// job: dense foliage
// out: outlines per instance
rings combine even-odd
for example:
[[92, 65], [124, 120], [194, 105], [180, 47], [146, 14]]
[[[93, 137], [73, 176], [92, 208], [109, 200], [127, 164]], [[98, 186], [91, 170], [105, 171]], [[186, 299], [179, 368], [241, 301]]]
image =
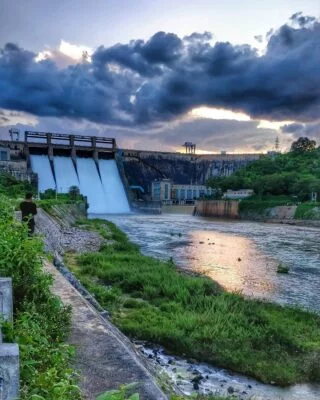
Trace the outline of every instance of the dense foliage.
[[15, 198], [20, 197], [24, 197], [25, 193], [28, 192], [35, 192], [35, 188], [27, 181], [20, 181], [11, 175], [10, 174], [1, 172], [0, 175], [0, 194], [2, 194]]
[[129, 242], [126, 235], [111, 223], [104, 221], [92, 220], [83, 222], [86, 227], [98, 230], [103, 236], [111, 241], [97, 253], [89, 253], [81, 255], [70, 254], [66, 256], [66, 262], [86, 286], [112, 315], [112, 319], [124, 332], [133, 337], [160, 344], [174, 353], [202, 360], [246, 374], [253, 376], [265, 382], [274, 382], [284, 385], [300, 381], [320, 381], [319, 361], [320, 345], [320, 317], [304, 311], [260, 301], [246, 300], [239, 294], [224, 292], [217, 283], [207, 278], [191, 276], [180, 273], [172, 262], [165, 262], [141, 255], [137, 246]]
[[4, 196], [0, 196], [0, 276], [11, 276], [13, 281], [14, 313], [14, 323], [4, 325], [5, 342], [18, 342], [20, 351], [21, 400], [34, 399], [51, 400], [80, 399], [79, 389], [74, 385], [74, 376], [72, 370], [68, 367], [73, 350], [64, 342], [70, 326], [70, 309], [63, 306], [58, 298], [51, 294], [50, 289], [52, 278], [43, 271], [42, 260], [42, 240], [37, 237], [28, 237], [27, 228], [14, 218], [14, 201]]
[[285, 154], [281, 154], [274, 157], [266, 156], [250, 164], [246, 167], [237, 171], [229, 177], [221, 177], [211, 178], [207, 181], [208, 186], [214, 187], [224, 191], [231, 189], [235, 190], [244, 188], [253, 189], [258, 197], [269, 195], [277, 196], [281, 195], [290, 196], [295, 196], [300, 201], [310, 200], [310, 196], [312, 191], [320, 193], [320, 148], [309, 151], [299, 152], [290, 152]]
[[76, 186], [71, 186], [69, 189], [68, 193], [57, 193], [56, 190], [52, 189], [48, 189], [41, 193], [40, 194], [40, 199], [43, 200], [59, 200], [64, 201], [62, 200], [69, 201], [83, 201], [84, 197], [80, 194], [79, 188]]
[[297, 141], [293, 142], [291, 146], [291, 152], [302, 153], [308, 151], [310, 151], [315, 150], [316, 146], [316, 142], [313, 140], [311, 140], [306, 137], [300, 137]]

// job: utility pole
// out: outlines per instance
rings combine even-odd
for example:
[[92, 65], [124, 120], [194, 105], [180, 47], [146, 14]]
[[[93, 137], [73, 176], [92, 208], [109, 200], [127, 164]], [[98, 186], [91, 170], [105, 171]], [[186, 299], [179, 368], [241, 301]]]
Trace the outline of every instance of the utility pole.
[[279, 137], [277, 136], [275, 140], [275, 151], [277, 151], [278, 153], [279, 149]]

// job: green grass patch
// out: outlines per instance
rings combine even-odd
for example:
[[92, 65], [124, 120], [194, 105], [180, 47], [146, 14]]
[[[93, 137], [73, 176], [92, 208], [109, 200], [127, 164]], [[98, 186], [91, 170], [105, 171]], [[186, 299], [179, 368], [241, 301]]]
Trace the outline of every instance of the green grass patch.
[[92, 220], [81, 223], [98, 231], [105, 237], [112, 240], [111, 244], [103, 246], [99, 252], [79, 255], [66, 256], [66, 262], [76, 275], [91, 292], [95, 294], [98, 301], [111, 312], [113, 322], [123, 331], [131, 337], [160, 344], [173, 353], [207, 362], [252, 376], [264, 382], [274, 382], [281, 385], [286, 385], [298, 382], [320, 380], [320, 316], [301, 310], [260, 301], [248, 300], [238, 294], [225, 292], [217, 283], [205, 277], [190, 276], [178, 271], [172, 262], [163, 262], [141, 254], [138, 247], [130, 242], [125, 235], [113, 224], [107, 221]]

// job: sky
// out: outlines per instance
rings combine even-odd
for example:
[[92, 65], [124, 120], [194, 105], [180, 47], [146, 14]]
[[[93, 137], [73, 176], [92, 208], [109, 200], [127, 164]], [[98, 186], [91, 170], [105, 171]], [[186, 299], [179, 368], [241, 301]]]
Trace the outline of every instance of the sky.
[[196, 143], [199, 152], [263, 152], [274, 149], [275, 137], [279, 136], [281, 149], [286, 150], [292, 141], [302, 135], [320, 141], [320, 2], [312, 0], [226, 1], [199, 0], [195, 2], [178, 0], [54, 0], [1, 0], [0, 27], [0, 137], [6, 137], [9, 128], [116, 137], [119, 147], [173, 151], [183, 151], [181, 146], [186, 140]]

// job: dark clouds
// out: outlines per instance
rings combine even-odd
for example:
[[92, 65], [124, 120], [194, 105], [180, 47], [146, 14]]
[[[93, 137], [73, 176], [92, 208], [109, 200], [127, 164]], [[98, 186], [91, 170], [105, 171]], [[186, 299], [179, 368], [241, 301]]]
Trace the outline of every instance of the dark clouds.
[[247, 113], [253, 118], [273, 120], [316, 121], [320, 114], [320, 23], [313, 18], [297, 13], [290, 18], [294, 26], [286, 25], [269, 35], [266, 53], [260, 57], [249, 45], [236, 46], [223, 42], [209, 44], [212, 36], [208, 31], [203, 34], [195, 33], [182, 39], [171, 33], [158, 32], [147, 41], [136, 40], [126, 44], [119, 44], [107, 48], [100, 46], [93, 55], [91, 63], [82, 63], [64, 68], [58, 68], [54, 61], [47, 60], [36, 62], [34, 53], [24, 50], [13, 44], [8, 44], [0, 52], [0, 108], [23, 111], [39, 116], [64, 117], [79, 120], [83, 119], [99, 123], [124, 126], [151, 125], [173, 120], [194, 108], [202, 105], [226, 108]]
[[284, 133], [290, 133], [295, 137], [297, 138], [303, 136], [307, 136], [311, 138], [319, 141], [320, 139], [320, 122], [316, 122], [314, 123], [309, 123], [305, 124], [297, 123], [288, 124], [281, 127], [281, 131]]
[[107, 48], [100, 46], [94, 54], [92, 58], [94, 64], [97, 64], [102, 67], [109, 63], [115, 63], [125, 68], [131, 69], [143, 76], [151, 77], [162, 73], [165, 66], [170, 66], [181, 56], [181, 52], [183, 48], [183, 42], [175, 34], [162, 32], [158, 32], [149, 39], [146, 43], [141, 40], [132, 41], [127, 45], [120, 44]]
[[301, 27], [303, 27], [314, 22], [316, 19], [315, 17], [309, 16], [304, 16], [302, 12], [297, 12], [290, 17], [290, 20], [296, 23]]
[[[275, 139], [277, 135], [276, 131], [272, 129], [268, 129], [258, 128], [258, 121], [245, 121], [225, 120], [199, 119], [187, 121], [179, 124], [170, 124], [160, 131], [161, 143], [164, 145], [176, 147], [187, 141], [196, 142], [198, 149], [209, 151], [217, 151], [224, 150], [231, 151], [235, 149], [241, 149], [245, 151], [249, 149], [259, 151], [273, 148]], [[153, 141], [159, 139], [154, 134]]]

